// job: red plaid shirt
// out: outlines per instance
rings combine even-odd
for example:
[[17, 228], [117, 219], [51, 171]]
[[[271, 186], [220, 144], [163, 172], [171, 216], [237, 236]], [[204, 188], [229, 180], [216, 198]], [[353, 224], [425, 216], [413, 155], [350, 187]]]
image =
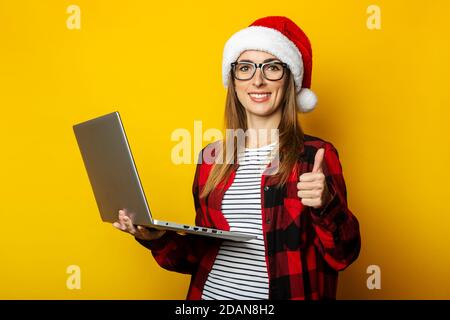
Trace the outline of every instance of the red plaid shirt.
[[[276, 187], [275, 176], [263, 175], [261, 183], [262, 218], [266, 257], [269, 280], [269, 299], [336, 299], [338, 271], [345, 269], [358, 257], [361, 244], [358, 221], [347, 206], [347, 192], [337, 151], [331, 143], [310, 135], [304, 135], [304, 144], [297, 163], [291, 173], [287, 184], [281, 188]], [[183, 236], [168, 230], [160, 239], [150, 241], [136, 240], [150, 250], [159, 265], [168, 270], [192, 275], [186, 299], [201, 299], [203, 287], [217, 255], [222, 239], [191, 235]], [[213, 166], [203, 161], [197, 165], [193, 186], [193, 193], [196, 211], [195, 225], [226, 230], [231, 230], [221, 211], [221, 205], [224, 193], [232, 183], [236, 173], [235, 169], [228, 180], [215, 188], [206, 199], [200, 199], [199, 194]], [[312, 171], [316, 151], [320, 148], [325, 148], [323, 170], [328, 188], [332, 196], [328, 203], [321, 208], [317, 209], [303, 205], [297, 194], [298, 177], [303, 173]]]

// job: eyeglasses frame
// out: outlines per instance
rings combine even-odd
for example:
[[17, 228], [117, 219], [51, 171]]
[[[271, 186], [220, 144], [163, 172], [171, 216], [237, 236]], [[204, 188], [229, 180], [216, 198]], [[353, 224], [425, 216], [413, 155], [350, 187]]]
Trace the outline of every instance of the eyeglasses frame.
[[[256, 73], [256, 69], [260, 68], [261, 72], [261, 73], [266, 80], [271, 81], [277, 81], [281, 80], [284, 76], [285, 72], [285, 69], [289, 69], [288, 65], [286, 63], [279, 61], [271, 61], [264, 63], [257, 63], [245, 61], [241, 62], [237, 61], [232, 63], [231, 64], [231, 68], [233, 76], [236, 80], [243, 81], [247, 81], [252, 79]], [[268, 79], [264, 73], [263, 71], [263, 67], [269, 64], [278, 64], [282, 66], [283, 68], [283, 72], [280, 78], [278, 79]], [[252, 76], [247, 79], [241, 79], [237, 78], [235, 71], [235, 66], [238, 64], [245, 64], [252, 65], [254, 66], [254, 70]]]

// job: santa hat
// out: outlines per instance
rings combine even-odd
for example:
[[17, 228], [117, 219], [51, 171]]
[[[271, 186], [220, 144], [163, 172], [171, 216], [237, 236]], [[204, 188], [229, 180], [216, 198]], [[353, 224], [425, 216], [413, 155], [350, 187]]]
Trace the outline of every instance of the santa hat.
[[287, 64], [294, 78], [297, 96], [297, 105], [300, 112], [308, 112], [313, 110], [317, 102], [317, 97], [310, 88], [311, 84], [312, 62], [312, 52], [310, 42], [305, 33], [292, 21], [286, 17], [278, 16], [269, 16], [257, 20], [248, 27], [239, 31], [231, 36], [225, 45], [223, 53], [222, 70], [222, 77], [224, 86], [228, 87], [231, 64], [237, 60], [241, 53], [247, 50], [258, 50], [267, 52], [275, 56], [283, 62]]

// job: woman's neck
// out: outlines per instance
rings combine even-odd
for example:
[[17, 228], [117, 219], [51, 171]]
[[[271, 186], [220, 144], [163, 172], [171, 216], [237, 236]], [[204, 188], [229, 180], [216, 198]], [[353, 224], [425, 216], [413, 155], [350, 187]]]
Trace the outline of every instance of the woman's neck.
[[281, 112], [276, 112], [270, 116], [265, 116], [263, 117], [252, 114], [247, 114], [247, 121], [248, 135], [246, 135], [246, 148], [255, 148], [262, 147], [266, 145], [271, 144], [278, 141], [278, 128], [281, 118]]

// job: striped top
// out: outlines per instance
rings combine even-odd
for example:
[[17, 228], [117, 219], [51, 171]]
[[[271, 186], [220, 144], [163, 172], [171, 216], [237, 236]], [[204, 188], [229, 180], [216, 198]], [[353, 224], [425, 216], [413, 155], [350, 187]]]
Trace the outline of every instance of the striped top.
[[265, 252], [262, 225], [261, 184], [261, 176], [271, 159], [270, 154], [276, 143], [272, 144], [257, 148], [246, 148], [239, 158], [239, 165], [233, 182], [223, 197], [221, 210], [230, 227], [230, 231], [254, 234], [258, 237], [249, 241], [239, 242], [228, 240], [223, 241], [211, 270], [205, 283], [202, 295], [202, 300], [227, 300], [234, 299], [241, 300], [268, 299], [268, 287], [269, 283], [265, 258]]

